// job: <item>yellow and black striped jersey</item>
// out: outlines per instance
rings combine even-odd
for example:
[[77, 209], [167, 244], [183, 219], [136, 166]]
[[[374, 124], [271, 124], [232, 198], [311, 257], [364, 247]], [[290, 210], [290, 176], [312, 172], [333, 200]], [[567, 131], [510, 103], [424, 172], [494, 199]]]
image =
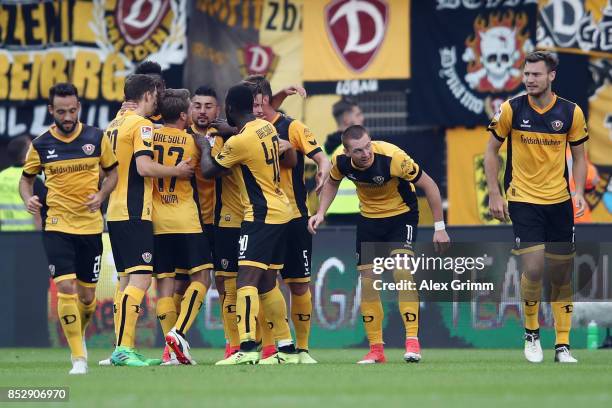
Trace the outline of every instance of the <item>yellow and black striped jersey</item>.
[[45, 226], [45, 231], [57, 231], [74, 234], [94, 234], [101, 233], [103, 229], [103, 221], [101, 211], [92, 212], [84, 205], [89, 200], [88, 196], [98, 192], [100, 169], [109, 170], [117, 166], [117, 160], [113, 153], [109, 139], [105, 137], [100, 129], [78, 123], [72, 134], [65, 136], [58, 134], [55, 125], [34, 140], [27, 154], [26, 162], [23, 169], [23, 174], [28, 177], [34, 177], [43, 170], [45, 177], [45, 184], [48, 190], [46, 201], [48, 208]]
[[[230, 174], [215, 178], [215, 194], [214, 225], [221, 227], [230, 227], [239, 228], [242, 221], [244, 210], [241, 198], [241, 186], [243, 183], [241, 170], [239, 166], [233, 166], [230, 170]], [[223, 137], [217, 136], [210, 154], [214, 157], [223, 150], [224, 143]]]
[[[197, 161], [196, 164], [195, 172], [199, 197], [200, 210], [200, 214], [203, 224], [213, 224], [214, 219], [213, 215], [215, 203], [215, 180], [207, 179], [202, 176], [199, 161]], [[205, 132], [205, 137], [213, 148], [215, 137], [211, 136], [211, 134], [217, 131], [213, 128], [208, 128]], [[195, 128], [195, 124], [186, 129], [189, 134], [194, 135], [201, 133]]]
[[306, 125], [299, 121], [282, 114], [278, 113], [271, 122], [275, 127], [281, 139], [289, 141], [295, 149], [297, 154], [297, 163], [295, 167], [291, 168], [287, 168], [281, 167], [281, 187], [289, 199], [294, 218], [304, 217], [308, 217], [308, 209], [306, 204], [307, 194], [304, 176], [304, 156], [312, 157], [322, 150], [314, 135]]
[[[195, 176], [188, 179], [180, 179], [176, 177], [158, 178], [154, 180], [153, 197], [153, 224], [154, 234], [185, 233], [199, 233], [203, 232], [200, 216], [199, 199]], [[153, 145], [155, 160], [165, 166], [175, 166], [184, 160], [191, 158], [193, 163], [198, 163], [200, 159], [200, 151], [193, 136], [183, 130], [164, 126], [154, 130]]]
[[371, 141], [374, 158], [372, 165], [366, 169], [357, 168], [352, 163], [351, 158], [343, 153], [342, 149], [337, 150], [332, 159], [332, 167], [329, 176], [336, 181], [341, 181], [345, 176], [355, 183], [357, 195], [360, 202], [360, 211], [363, 216], [369, 218], [381, 218], [390, 217], [411, 211], [418, 212], [418, 204], [413, 183], [417, 182], [422, 173], [420, 166], [407, 154], [400, 148], [390, 143], [379, 141]]
[[123, 221], [133, 219], [151, 220], [152, 214], [151, 200], [153, 179], [148, 177], [143, 177], [138, 174], [136, 163], [136, 157], [143, 155], [153, 156], [152, 140], [154, 127], [150, 120], [138, 115], [134, 111], [128, 110], [119, 113], [106, 129], [105, 133], [109, 138], [119, 163], [118, 170], [118, 180], [116, 188], [110, 195], [107, 216], [107, 221]]
[[289, 206], [289, 201], [280, 186], [279, 143], [278, 135], [273, 125], [263, 119], [256, 119], [247, 123], [238, 134], [229, 138], [225, 143], [221, 151], [213, 158], [217, 165], [224, 169], [239, 166], [243, 182], [241, 186], [241, 196], [244, 212], [243, 221], [259, 221], [269, 224], [282, 224], [292, 220], [292, 213]]
[[583, 112], [576, 104], [554, 95], [550, 105], [542, 109], [533, 104], [528, 95], [522, 95], [504, 102], [487, 128], [501, 142], [508, 140], [505, 180], [506, 195], [509, 201], [516, 201], [537, 204], [553, 204], [563, 202], [569, 199], [568, 172], [565, 153], [567, 144], [578, 145], [588, 140], [588, 133]]

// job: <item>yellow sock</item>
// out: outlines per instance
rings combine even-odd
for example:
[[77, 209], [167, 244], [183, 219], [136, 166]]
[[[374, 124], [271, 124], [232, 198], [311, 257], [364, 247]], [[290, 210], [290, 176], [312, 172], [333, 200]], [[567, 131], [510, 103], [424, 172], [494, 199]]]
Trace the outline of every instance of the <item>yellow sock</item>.
[[177, 314], [173, 297], [163, 297], [158, 299], [156, 307], [156, 311], [157, 317], [160, 323], [162, 330], [164, 336], [173, 328], [177, 320], [178, 315]]
[[119, 288], [119, 283], [118, 281], [115, 291], [113, 301], [113, 314], [114, 322], [115, 336], [116, 340], [118, 336], [118, 331], [120, 324], [120, 306], [121, 300], [123, 296], [123, 292]]
[[178, 293], [174, 293], [173, 297], [173, 301], [175, 306], [175, 308], [177, 315], [180, 314], [181, 304], [183, 296], [182, 294]]
[[258, 342], [261, 342], [262, 347], [266, 347], [268, 346], [275, 345], [275, 340], [273, 328], [274, 326], [272, 322], [267, 319], [265, 314], [264, 309], [261, 304], [261, 294], [260, 297], [260, 305], [259, 312], [257, 316], [257, 324], [256, 337]]
[[236, 318], [236, 303], [237, 299], [236, 284], [236, 278], [232, 278], [228, 279], [225, 279], [224, 283], [225, 291], [225, 295], [223, 299], [222, 312], [224, 329], [226, 337], [231, 347], [236, 347], [240, 345], [240, 338]]
[[[284, 342], [293, 340], [291, 334], [289, 324], [288, 324], [286, 303], [278, 284], [276, 284], [275, 288], [268, 292], [259, 296], [263, 308], [265, 313], [265, 317], [272, 325], [273, 338], [278, 341]], [[262, 344], [266, 343], [262, 337]]]
[[252, 341], [256, 341], [256, 318], [259, 312], [259, 297], [257, 288], [252, 286], [246, 286], [237, 289], [237, 304], [236, 315], [238, 331], [239, 331], [240, 342]]
[[76, 358], [79, 357], [84, 358], [85, 355], [82, 343], [81, 322], [80, 315], [77, 304], [77, 300], [78, 296], [76, 294], [72, 295], [62, 293], [58, 293], [58, 317], [68, 344], [70, 348], [72, 357]]
[[145, 294], [143, 290], [129, 284], [124, 291], [121, 299], [120, 310], [120, 321], [117, 340], [117, 345], [133, 348], [135, 347], [135, 332], [141, 304]]
[[569, 283], [561, 286], [557, 286], [553, 282], [552, 287], [552, 294], [554, 297], [550, 298], [557, 300], [552, 302], [551, 303], [555, 325], [556, 340], [555, 345], [563, 344], [570, 345], [569, 337], [573, 307], [571, 288]]
[[[406, 337], [418, 337], [419, 323], [419, 298], [417, 290], [402, 290], [398, 292], [398, 306], [405, 328]], [[410, 281], [413, 282], [413, 277], [409, 270], [398, 269], [394, 271], [394, 282]]]
[[299, 349], [308, 350], [310, 344], [308, 344], [311, 325], [312, 303], [312, 296], [311, 296], [310, 287], [305, 294], [299, 295], [291, 294], [291, 317], [295, 329], [296, 339], [296, 347]]
[[181, 311], [178, 316], [176, 323], [177, 330], [180, 334], [185, 335], [192, 325], [203, 303], [208, 288], [200, 282], [192, 281], [188, 287], [181, 303]]
[[384, 313], [378, 293], [373, 288], [373, 279], [361, 277], [362, 287], [362, 295], [361, 308], [362, 318], [368, 339], [370, 345], [379, 344], [384, 344], [383, 340], [382, 325], [384, 317]]
[[523, 309], [525, 329], [532, 330], [539, 330], [539, 322], [538, 318], [542, 283], [541, 281], [531, 281], [523, 274], [521, 277], [521, 294], [523, 301]]
[[81, 332], [84, 337], [85, 335], [86, 329], [92, 318], [94, 314], [96, 309], [97, 303], [95, 297], [90, 304], [86, 304], [82, 303], [78, 297], [77, 299], [77, 305], [79, 312], [81, 320]]

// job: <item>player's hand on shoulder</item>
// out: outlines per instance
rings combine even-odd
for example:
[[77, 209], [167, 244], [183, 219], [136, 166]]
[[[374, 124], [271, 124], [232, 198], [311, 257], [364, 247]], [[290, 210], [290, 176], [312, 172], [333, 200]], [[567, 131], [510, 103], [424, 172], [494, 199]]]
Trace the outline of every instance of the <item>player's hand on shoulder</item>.
[[238, 133], [237, 128], [229, 125], [226, 120], [218, 119], [211, 123], [211, 127], [215, 128], [216, 132], [211, 133], [211, 136], [221, 136], [225, 140], [234, 135]]
[[510, 222], [508, 208], [507, 204], [503, 198], [500, 194], [495, 194], [493, 195], [489, 195], [489, 209], [492, 216], [496, 219], [503, 222]]
[[124, 101], [121, 106], [120, 111], [122, 112], [128, 110], [134, 110], [136, 109], [138, 105], [134, 102], [128, 101]]
[[190, 163], [192, 159], [188, 157], [188, 159], [182, 161], [175, 167], [176, 171], [176, 177], [181, 178], [187, 179], [192, 177], [194, 173], [194, 169], [192, 165]]
[[309, 219], [308, 224], [308, 228], [309, 232], [313, 235], [315, 235], [320, 224], [324, 221], [324, 217], [322, 214], [316, 213], [317, 214], [311, 216]]
[[33, 195], [28, 199], [26, 204], [27, 210], [29, 213], [34, 215], [39, 213], [41, 208], [42, 208], [42, 205], [38, 196], [37, 195]]

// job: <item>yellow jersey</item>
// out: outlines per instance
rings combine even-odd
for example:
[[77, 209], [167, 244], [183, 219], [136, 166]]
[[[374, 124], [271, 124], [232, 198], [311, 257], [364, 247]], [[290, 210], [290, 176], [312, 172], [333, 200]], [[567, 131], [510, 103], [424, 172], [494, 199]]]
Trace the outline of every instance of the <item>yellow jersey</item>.
[[[214, 221], [213, 216], [215, 201], [215, 180], [207, 179], [202, 176], [199, 160], [196, 163], [195, 173], [199, 198], [200, 209], [201, 213], [200, 214], [203, 224], [213, 224]], [[217, 130], [213, 128], [208, 128], [205, 133], [205, 136], [212, 148], [214, 144], [215, 137], [209, 135]], [[201, 133], [195, 128], [195, 124], [186, 129], [189, 134], [194, 135]]]
[[281, 139], [289, 141], [296, 151], [297, 157], [297, 163], [295, 167], [291, 168], [287, 168], [281, 167], [281, 187], [289, 199], [293, 218], [306, 217], [309, 215], [306, 203], [307, 196], [304, 175], [305, 156], [311, 158], [322, 150], [314, 135], [306, 125], [299, 121], [282, 114], [278, 113], [271, 122], [275, 127]]
[[109, 170], [117, 166], [117, 161], [111, 147], [109, 139], [105, 137], [100, 129], [78, 123], [71, 135], [63, 136], [58, 133], [55, 125], [34, 140], [27, 154], [23, 172], [25, 177], [34, 177], [42, 171], [45, 175], [45, 185], [48, 190], [46, 201], [48, 208], [45, 224], [45, 231], [56, 231], [73, 234], [97, 234], [103, 231], [102, 211], [90, 212], [85, 205], [90, 195], [98, 192], [100, 169]]
[[528, 95], [521, 95], [504, 102], [487, 128], [501, 143], [508, 139], [507, 160], [504, 183], [508, 200], [537, 204], [554, 204], [566, 201], [570, 198], [568, 180], [568, 172], [565, 153], [567, 144], [578, 145], [589, 139], [584, 114], [578, 105], [554, 95], [550, 105], [542, 109], [533, 104]]
[[[214, 225], [221, 227], [236, 228], [240, 227], [243, 217], [244, 208], [241, 198], [241, 186], [243, 183], [241, 170], [239, 166], [233, 166], [230, 170], [230, 174], [215, 178], [215, 194], [214, 219]], [[222, 137], [217, 136], [210, 154], [214, 157], [222, 151], [225, 142]]]
[[407, 154], [400, 148], [390, 143], [379, 141], [371, 141], [374, 158], [372, 165], [364, 170], [354, 166], [350, 157], [344, 154], [342, 150], [338, 149], [332, 158], [332, 167], [330, 173], [332, 179], [339, 182], [345, 177], [354, 182], [359, 200], [361, 215], [368, 218], [385, 218], [408, 212], [418, 212], [418, 203], [413, 183], [417, 182], [422, 173], [420, 166]]
[[[154, 180], [153, 197], [153, 214], [152, 218], [154, 234], [185, 233], [199, 233], [203, 232], [200, 216], [200, 205], [195, 176], [188, 179], [181, 179], [174, 177], [158, 178]], [[200, 152], [192, 135], [183, 130], [164, 126], [154, 130], [153, 139], [154, 159], [160, 164], [167, 166], [175, 166], [184, 160], [191, 158], [193, 162], [198, 163], [200, 159]]]
[[289, 200], [281, 188], [280, 181], [279, 145], [277, 132], [272, 124], [262, 119], [256, 119], [247, 123], [238, 134], [229, 138], [224, 144], [222, 149], [214, 158], [215, 163], [225, 170], [238, 165], [242, 176], [241, 193], [241, 199], [243, 206], [243, 221], [257, 221], [269, 224], [281, 224], [286, 223], [292, 219], [292, 213], [289, 206]]
[[152, 141], [154, 128], [152, 122], [130, 110], [118, 113], [114, 120], [110, 123], [105, 132], [110, 140], [119, 163], [118, 170], [118, 180], [116, 188], [110, 195], [107, 216], [107, 221], [123, 221], [132, 219], [151, 220], [152, 214], [152, 206], [151, 202], [153, 179], [149, 177], [143, 177], [138, 174], [136, 164], [136, 157], [143, 155], [153, 157]]

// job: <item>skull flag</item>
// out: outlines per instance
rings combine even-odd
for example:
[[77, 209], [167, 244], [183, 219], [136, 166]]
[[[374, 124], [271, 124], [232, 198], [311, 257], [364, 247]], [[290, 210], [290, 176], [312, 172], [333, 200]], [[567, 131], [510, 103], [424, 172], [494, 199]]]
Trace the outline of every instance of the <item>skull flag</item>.
[[413, 1], [411, 15], [419, 17], [412, 19], [411, 38], [413, 83], [409, 99], [411, 124], [448, 126], [469, 126], [486, 125], [504, 100], [523, 92], [521, 71], [526, 55], [534, 49], [536, 32], [537, 4], [531, 0], [493, 1], [475, 2], [471, 1], [438, 0], [434, 1]]

